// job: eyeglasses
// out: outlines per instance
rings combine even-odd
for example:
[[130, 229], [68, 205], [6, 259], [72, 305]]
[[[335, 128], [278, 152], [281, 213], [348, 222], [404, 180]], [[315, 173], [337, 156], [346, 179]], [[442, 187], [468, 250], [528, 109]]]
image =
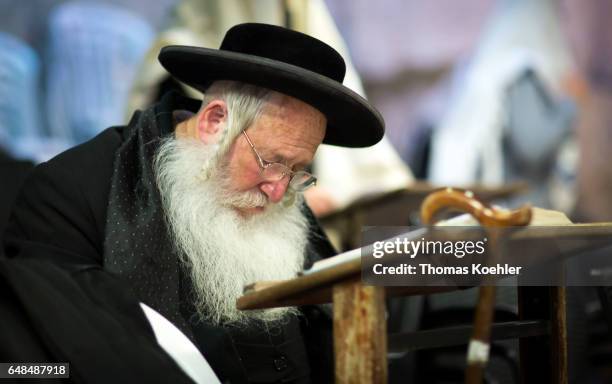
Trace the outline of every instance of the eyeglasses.
[[266, 161], [261, 157], [245, 131], [242, 131], [242, 133], [251, 147], [259, 163], [261, 176], [268, 181], [279, 181], [288, 176], [289, 178], [289, 188], [298, 192], [302, 192], [316, 184], [316, 177], [305, 171], [299, 171], [295, 172], [286, 166], [280, 163]]

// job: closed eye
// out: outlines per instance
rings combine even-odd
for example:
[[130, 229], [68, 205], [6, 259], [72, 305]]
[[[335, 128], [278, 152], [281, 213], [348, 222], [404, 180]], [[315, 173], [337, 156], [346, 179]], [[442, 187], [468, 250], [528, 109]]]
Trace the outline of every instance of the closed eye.
[[[302, 161], [294, 162], [292, 167], [291, 164], [293, 163], [284, 156], [277, 153], [277, 154], [263, 158], [264, 163], [278, 163], [283, 165], [290, 169], [294, 172], [296, 172], [304, 170], [308, 167], [309, 163]], [[270, 153], [265, 155], [271, 155]]]

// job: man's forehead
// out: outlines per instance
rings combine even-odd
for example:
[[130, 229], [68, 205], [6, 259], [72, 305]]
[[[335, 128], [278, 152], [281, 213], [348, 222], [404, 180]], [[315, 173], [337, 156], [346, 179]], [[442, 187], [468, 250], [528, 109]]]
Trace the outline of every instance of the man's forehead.
[[283, 160], [295, 165], [305, 166], [312, 161], [312, 157], [325, 136], [326, 126], [326, 118], [321, 112], [307, 104], [294, 98], [277, 98], [271, 100], [262, 110], [258, 118], [251, 127], [253, 135], [260, 145], [267, 156], [273, 156], [266, 160], [277, 161]]
[[294, 97], [274, 92], [267, 100], [261, 115], [265, 115], [271, 118], [286, 119], [300, 121], [307, 123], [325, 127], [327, 119], [324, 114], [314, 107]]
[[290, 100], [285, 99], [284, 101], [279, 103], [271, 102], [264, 107], [253, 127], [261, 134], [269, 134], [277, 136], [282, 136], [288, 139], [292, 138], [302, 140], [306, 140], [318, 145], [322, 141], [325, 134], [326, 124], [326, 119], [324, 115], [314, 108], [296, 99]]

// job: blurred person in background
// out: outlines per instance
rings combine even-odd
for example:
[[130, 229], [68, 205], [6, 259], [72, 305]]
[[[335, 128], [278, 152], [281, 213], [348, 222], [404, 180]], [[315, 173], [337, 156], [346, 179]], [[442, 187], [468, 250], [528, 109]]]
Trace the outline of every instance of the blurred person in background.
[[[530, 191], [519, 198], [541, 207], [550, 207], [568, 212], [572, 209], [572, 198], [559, 201], [557, 188], [567, 190], [573, 197], [571, 181], [563, 185], [554, 184], [556, 167], [564, 147], [573, 149], [571, 129], [576, 107], [563, 85], [573, 71], [573, 60], [561, 28], [558, 5], [555, 0], [500, 0], [472, 55], [455, 73], [456, 78], [449, 102], [433, 132], [428, 179], [435, 183], [450, 185], [468, 185], [474, 183], [498, 186], [511, 181], [522, 180], [529, 182]], [[575, 165], [566, 171], [575, 173]]]
[[605, 17], [612, 11], [612, 5], [609, 1], [601, 0], [586, 2], [570, 0], [560, 1], [564, 24], [564, 29], [577, 63], [577, 70], [572, 78], [568, 79], [567, 86], [575, 94], [580, 103], [580, 111], [577, 126], [578, 145], [580, 149], [578, 164], [578, 194], [575, 214], [578, 219], [588, 221], [612, 221], [612, 171], [609, 165], [609, 151], [612, 144], [612, 67], [612, 28]]
[[[153, 7], [149, 2], [138, 0], [71, 1], [61, 0], [33, 0], [26, 2], [11, 0], [0, 0], [0, 7], [3, 11], [0, 17], [0, 66], [5, 75], [0, 93], [0, 104], [5, 112], [11, 110], [11, 127], [7, 129], [5, 116], [0, 116], [2, 129], [9, 133], [6, 149], [18, 158], [30, 159], [36, 162], [45, 161], [62, 151], [94, 136], [108, 126], [122, 123], [133, 75], [145, 51], [150, 44], [153, 31], [168, 8], [176, 0], [159, 0]], [[18, 124], [22, 114], [21, 110], [27, 110], [25, 124]], [[17, 91], [11, 87], [11, 83], [21, 83]], [[22, 47], [7, 43], [9, 39], [18, 42]], [[17, 67], [16, 59], [22, 63]]]
[[451, 0], [414, 1], [386, 0], [382, 6], [374, 7], [369, 0], [356, 0], [349, 2], [338, 0], [327, 0], [330, 11], [349, 48], [354, 64], [362, 79], [369, 98], [382, 112], [387, 122], [387, 137], [401, 157], [410, 167], [418, 179], [427, 178], [427, 148], [432, 127], [438, 122], [439, 116], [447, 105], [452, 82], [453, 68], [471, 53], [496, 2], [489, 0], [466, 0], [459, 2]]

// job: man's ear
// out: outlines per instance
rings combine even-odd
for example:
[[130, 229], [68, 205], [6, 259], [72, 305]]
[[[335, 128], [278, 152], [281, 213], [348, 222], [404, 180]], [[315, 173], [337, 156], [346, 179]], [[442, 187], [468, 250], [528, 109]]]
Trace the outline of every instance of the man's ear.
[[216, 143], [220, 139], [220, 134], [225, 127], [227, 119], [227, 106], [225, 102], [221, 100], [213, 100], [198, 112], [197, 119], [197, 130], [199, 139], [206, 144]]

